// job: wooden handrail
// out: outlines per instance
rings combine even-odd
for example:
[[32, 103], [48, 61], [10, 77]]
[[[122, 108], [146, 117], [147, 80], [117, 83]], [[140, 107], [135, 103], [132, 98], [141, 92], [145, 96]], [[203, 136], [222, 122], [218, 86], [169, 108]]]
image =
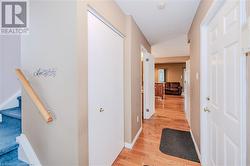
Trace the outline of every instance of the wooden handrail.
[[16, 69], [16, 74], [19, 79], [21, 82], [24, 88], [40, 112], [46, 122], [48, 123], [53, 121], [53, 118], [52, 117], [42, 102], [39, 97], [33, 89], [29, 82], [26, 78], [23, 73], [20, 69]]

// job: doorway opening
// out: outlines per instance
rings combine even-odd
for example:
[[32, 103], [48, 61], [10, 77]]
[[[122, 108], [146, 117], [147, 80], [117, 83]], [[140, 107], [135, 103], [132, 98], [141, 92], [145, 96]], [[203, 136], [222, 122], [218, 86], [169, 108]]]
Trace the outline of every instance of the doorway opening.
[[[158, 97], [166, 96], [167, 95], [171, 95], [184, 96], [185, 84], [185, 77], [186, 63], [156, 63], [155, 66], [155, 75], [156, 91], [155, 96]], [[157, 88], [158, 86], [159, 88], [159, 89]]]
[[155, 66], [155, 101], [164, 105], [164, 101], [168, 98], [178, 97], [183, 99], [184, 101], [184, 111], [189, 124], [190, 120], [190, 70], [190, 62], [189, 60], [184, 63], [185, 62], [167, 63], [156, 63]]

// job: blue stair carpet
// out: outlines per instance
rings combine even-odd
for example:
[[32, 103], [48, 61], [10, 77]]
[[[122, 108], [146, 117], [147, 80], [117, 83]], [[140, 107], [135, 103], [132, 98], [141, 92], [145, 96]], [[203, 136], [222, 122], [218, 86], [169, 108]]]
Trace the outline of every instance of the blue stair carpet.
[[[27, 166], [28, 164], [18, 160], [18, 145], [16, 142], [16, 137], [18, 137], [21, 133], [21, 107], [16, 107], [14, 108], [8, 109], [0, 111], [0, 114], [2, 114], [2, 122], [0, 122], [0, 166]], [[19, 98], [20, 102], [21, 98]]]
[[28, 164], [19, 160], [18, 159], [18, 153], [17, 149], [14, 150], [9, 152], [4, 155], [4, 157], [1, 157], [0, 155], [0, 166], [28, 166]]
[[18, 119], [22, 120], [21, 119], [21, 108], [17, 107], [13, 107], [15, 108], [12, 108], [4, 110], [1, 111], [1, 114], [4, 115]]

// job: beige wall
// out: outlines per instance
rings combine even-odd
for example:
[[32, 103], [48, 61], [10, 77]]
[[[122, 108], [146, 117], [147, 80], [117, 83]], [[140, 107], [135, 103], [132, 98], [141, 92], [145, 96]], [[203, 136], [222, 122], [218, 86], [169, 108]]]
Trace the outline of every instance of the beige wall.
[[[88, 88], [88, 70], [87, 65], [88, 57], [87, 46], [88, 42], [87, 33], [87, 5], [91, 6], [118, 30], [125, 35], [125, 54], [124, 58], [125, 90], [125, 138], [126, 142], [131, 142], [141, 126], [141, 121], [136, 122], [136, 116], [141, 117], [141, 98], [140, 94], [141, 86], [140, 78], [141, 74], [140, 67], [140, 56], [141, 44], [150, 52], [150, 46], [131, 17], [124, 14], [113, 0], [105, 1], [79, 1], [75, 0], [69, 1], [40, 1], [32, 1], [30, 7], [30, 30], [30, 34], [22, 38], [22, 53], [21, 63], [26, 75], [34, 88], [38, 93], [49, 109], [53, 111], [56, 116], [56, 120], [51, 124], [46, 124], [42, 119], [38, 111], [25, 92], [23, 90], [23, 131], [30, 141], [34, 149], [43, 165], [88, 165]], [[44, 68], [56, 68], [58, 75], [54, 78], [41, 78], [35, 77], [31, 74], [39, 67]]]
[[[77, 61], [77, 55], [76, 31], [77, 23], [75, 15], [76, 11], [76, 1], [30, 1], [30, 30], [29, 35], [22, 36], [21, 41], [21, 65], [28, 79], [45, 104], [48, 109], [54, 112], [56, 118], [53, 123], [48, 124], [44, 121], [35, 105], [31, 101], [24, 90], [22, 95], [23, 99], [23, 132], [27, 137], [38, 156], [42, 165], [79, 165], [78, 146], [79, 137], [78, 136], [79, 129], [78, 120], [79, 107], [78, 94]], [[39, 68], [47, 69], [54, 68], [57, 70], [56, 77], [34, 77], [33, 73]]]
[[[142, 74], [141, 67], [141, 46], [145, 47], [150, 53], [150, 46], [148, 42], [143, 35], [131, 16], [127, 16], [126, 21], [126, 26], [127, 34], [125, 42], [126, 46], [127, 44], [127, 48], [125, 51], [125, 88], [125, 97], [126, 95], [125, 104], [125, 127], [126, 125], [125, 132], [125, 142], [131, 143], [135, 137], [137, 133], [141, 127], [141, 116], [142, 111], [141, 104], [141, 72]], [[137, 117], [138, 116], [139, 120], [137, 123]]]
[[247, 14], [250, 18], [250, 0], [247, 0]]
[[183, 78], [184, 73], [183, 71], [186, 65], [185, 63], [172, 63], [170, 64], [156, 64], [155, 67], [155, 82], [158, 82], [158, 69], [166, 69], [167, 71], [167, 80], [165, 81], [170, 82], [180, 82], [182, 87], [183, 87], [183, 80], [184, 76]]
[[202, 0], [199, 6], [196, 14], [189, 32], [188, 36], [191, 41], [190, 46], [190, 63], [191, 68], [190, 83], [190, 91], [191, 89], [190, 96], [191, 94], [190, 99], [191, 99], [190, 104], [191, 104], [190, 108], [191, 112], [190, 114], [191, 128], [194, 135], [194, 137], [199, 147], [200, 147], [200, 94], [200, 80], [196, 78], [196, 73], [200, 74], [200, 24], [212, 3], [212, 0]]
[[[131, 35], [130, 39], [131, 39], [130, 47], [131, 65], [131, 114], [132, 128], [131, 132], [132, 136], [130, 141], [126, 137], [126, 141], [132, 142], [137, 133], [141, 126], [141, 118], [142, 114], [141, 99], [141, 46], [143, 45], [145, 49], [149, 52], [150, 52], [150, 45], [145, 38], [133, 19], [130, 16], [130, 29], [131, 33], [127, 35]], [[139, 120], [137, 123], [137, 115]]]
[[[21, 67], [20, 66], [20, 40], [20, 36], [10, 35], [0, 35], [0, 104], [0, 109], [4, 109], [1, 106], [3, 104], [10, 98], [17, 93], [21, 89], [19, 81], [16, 78], [15, 72], [15, 68]], [[5, 108], [8, 107], [7, 104]]]
[[152, 45], [151, 53], [156, 57], [170, 57], [174, 55], [175, 56], [181, 55], [185, 55], [185, 56], [189, 55], [189, 45], [187, 42], [187, 35], [185, 34], [180, 34], [179, 36], [175, 36], [174, 38], [167, 39], [167, 40], [156, 43]]
[[156, 64], [169, 63], [184, 63], [190, 59], [190, 56], [177, 56], [175, 57], [171, 57], [157, 58], [156, 56], [155, 61]]

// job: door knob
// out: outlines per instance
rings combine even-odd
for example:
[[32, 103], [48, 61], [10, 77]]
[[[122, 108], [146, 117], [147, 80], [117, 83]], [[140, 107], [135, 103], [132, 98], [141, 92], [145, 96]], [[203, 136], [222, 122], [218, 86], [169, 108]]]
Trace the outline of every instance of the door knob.
[[210, 101], [210, 97], [206, 97], [207, 101]]
[[100, 112], [104, 112], [104, 109], [102, 108], [99, 109]]
[[205, 112], [210, 112], [210, 111], [207, 106], [206, 108], [205, 106], [204, 111]]

